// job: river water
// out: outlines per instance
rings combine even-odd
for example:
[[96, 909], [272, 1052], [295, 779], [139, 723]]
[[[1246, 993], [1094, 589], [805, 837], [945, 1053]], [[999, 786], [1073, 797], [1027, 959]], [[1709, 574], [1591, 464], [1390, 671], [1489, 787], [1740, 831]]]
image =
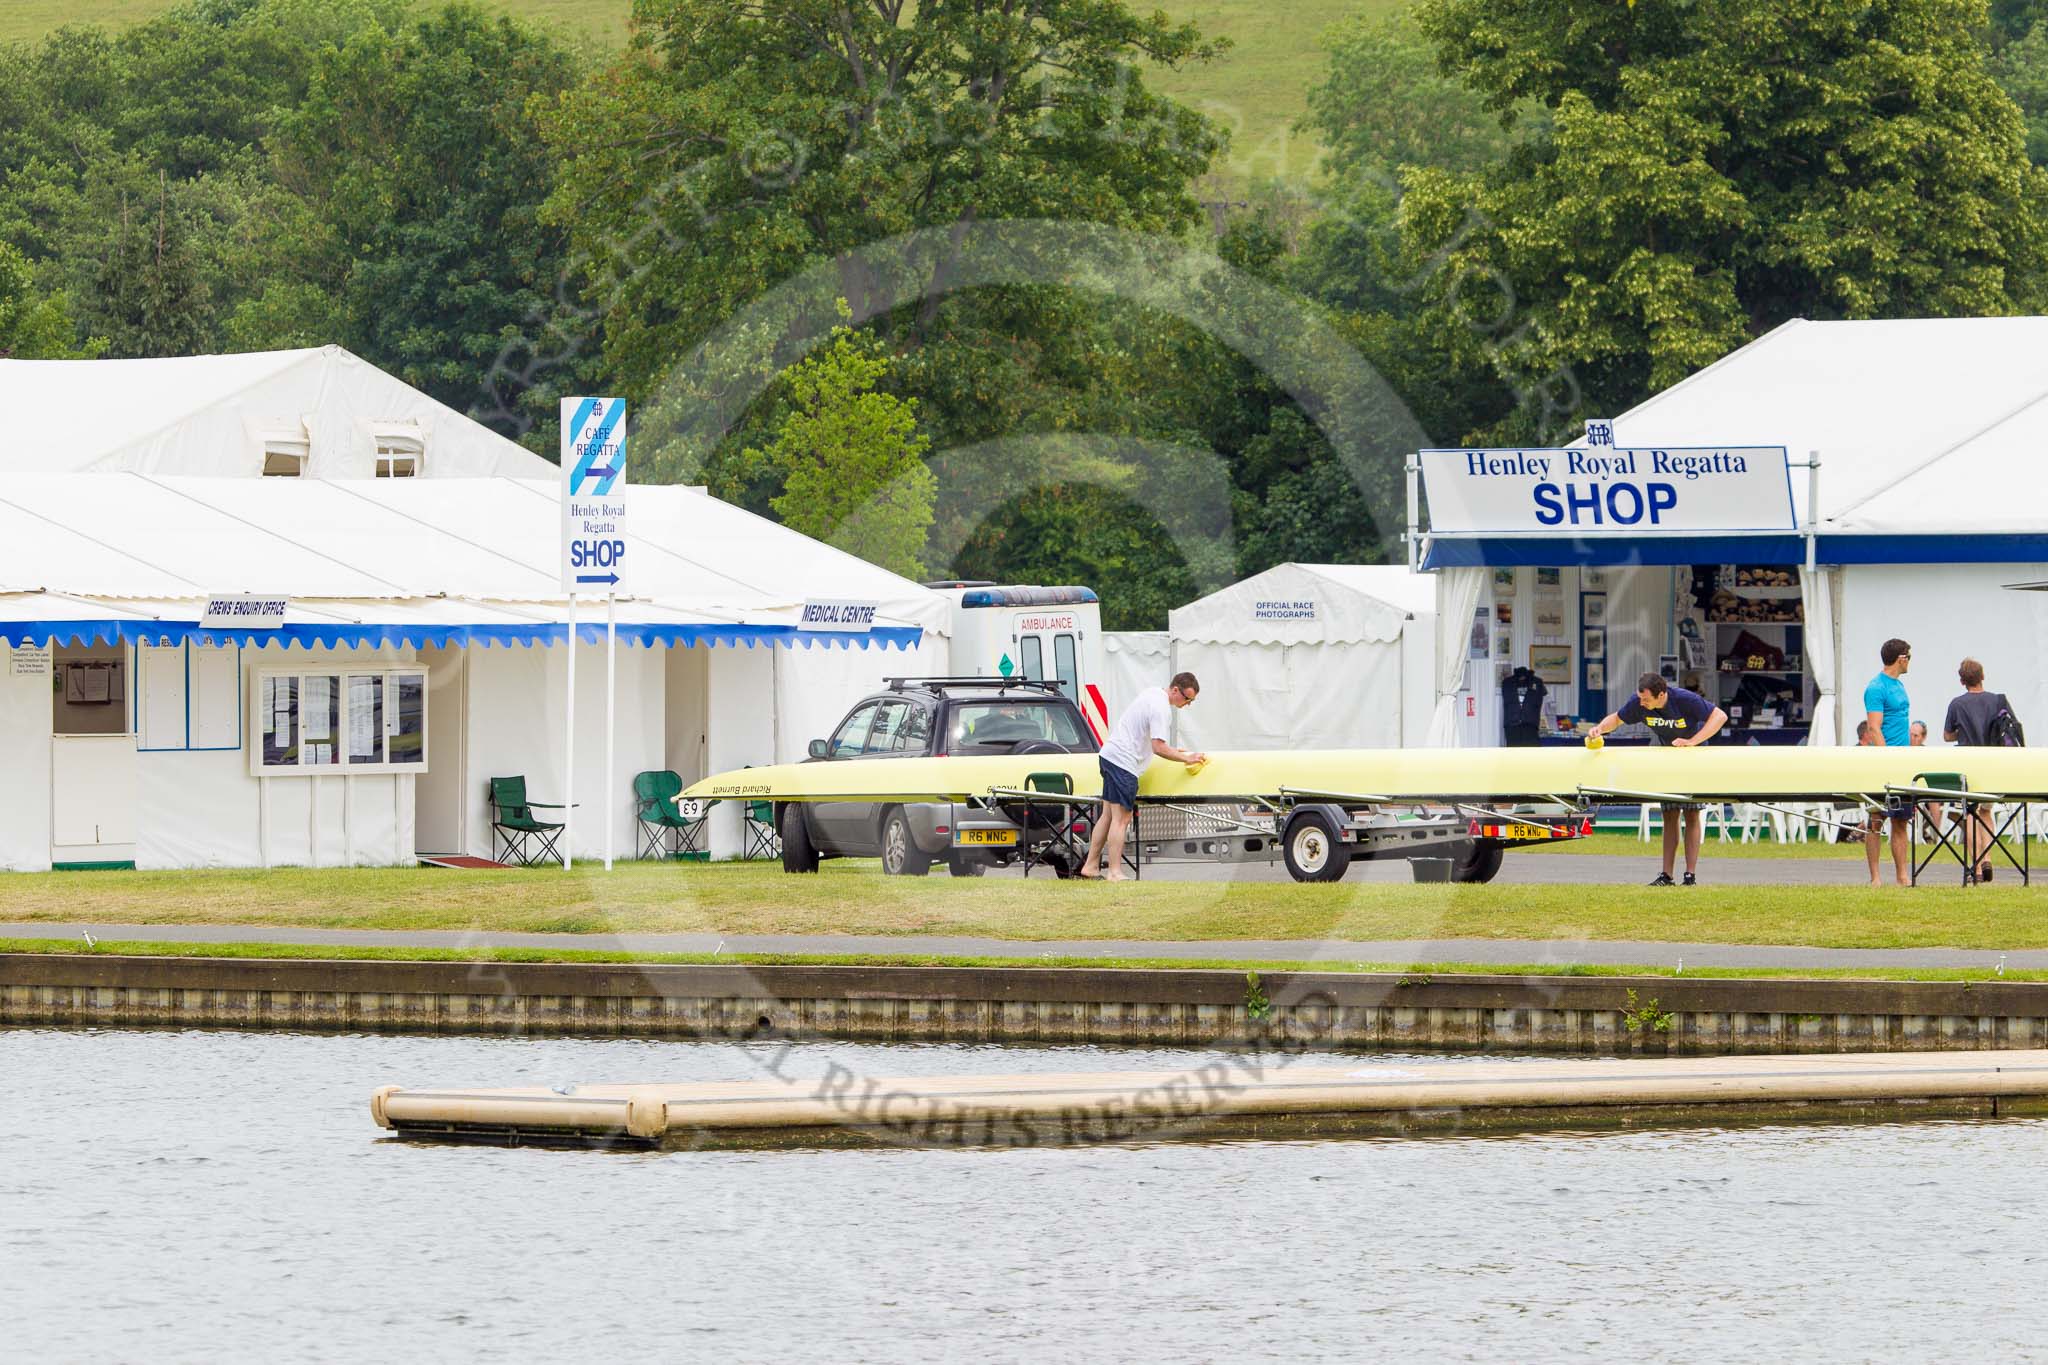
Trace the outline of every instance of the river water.
[[[371, 1124], [366, 1101], [375, 1086], [755, 1077], [778, 1044], [175, 1031], [0, 1029], [0, 1359], [242, 1361], [624, 1355], [634, 1359], [1267, 1359], [1409, 1352], [1434, 1358], [1690, 1360], [1793, 1352], [1837, 1361], [2017, 1357], [2048, 1350], [2048, 1252], [2043, 1252], [2048, 1121], [1687, 1128], [1634, 1133], [1158, 1144], [1007, 1151], [907, 1150], [628, 1153], [440, 1146], [392, 1140]], [[833, 1062], [875, 1075], [1200, 1066], [1220, 1055], [1196, 1050], [813, 1044], [780, 1055], [782, 1069], [822, 1072]]]

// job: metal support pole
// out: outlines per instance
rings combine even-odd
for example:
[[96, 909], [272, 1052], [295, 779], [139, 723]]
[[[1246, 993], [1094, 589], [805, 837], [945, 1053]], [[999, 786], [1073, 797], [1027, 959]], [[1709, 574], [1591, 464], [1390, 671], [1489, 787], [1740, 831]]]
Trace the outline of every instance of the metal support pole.
[[613, 866], [614, 838], [614, 822], [610, 816], [609, 806], [614, 788], [616, 641], [615, 618], [616, 589], [607, 592], [607, 620], [606, 625], [607, 657], [604, 792], [599, 808], [604, 824], [604, 867], [608, 872]]
[[1810, 574], [1816, 568], [1817, 554], [1819, 482], [1820, 462], [1817, 449], [1809, 452], [1808, 469], [1808, 503], [1806, 523], [1806, 567]]
[[1407, 511], [1406, 554], [1409, 572], [1417, 572], [1419, 565], [1419, 459], [1411, 454], [1405, 464]]
[[567, 790], [561, 851], [563, 869], [568, 872], [572, 868], [575, 809], [576, 650], [577, 644], [577, 595], [572, 591], [569, 595], [567, 638], [567, 687], [565, 733], [565, 779]]

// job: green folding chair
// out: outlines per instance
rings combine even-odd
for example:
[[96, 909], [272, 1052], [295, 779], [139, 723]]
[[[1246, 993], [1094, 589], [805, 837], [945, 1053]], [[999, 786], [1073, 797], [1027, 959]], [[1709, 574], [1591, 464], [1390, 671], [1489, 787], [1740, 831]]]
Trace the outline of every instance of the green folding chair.
[[523, 776], [492, 778], [489, 782], [489, 801], [493, 810], [492, 824], [495, 840], [503, 845], [506, 859], [531, 867], [537, 861], [559, 861], [556, 843], [564, 826], [561, 822], [548, 822], [534, 817], [535, 809], [567, 809], [560, 804], [531, 802], [528, 798]]
[[642, 771], [632, 780], [639, 834], [637, 856], [642, 859], [681, 858], [700, 851], [699, 842], [703, 823], [702, 816], [686, 819], [676, 802], [683, 789], [682, 778], [673, 771]]
[[[1031, 803], [1023, 805], [1023, 874], [1028, 878], [1033, 864], [1051, 864], [1060, 876], [1067, 876], [1078, 870], [1085, 860], [1086, 844], [1079, 842], [1073, 832], [1074, 808], [1071, 804]], [[1026, 791], [1061, 796], [1073, 795], [1072, 778], [1062, 770], [1028, 773], [1023, 784]], [[1043, 823], [1050, 836], [1042, 843], [1033, 842], [1033, 823]]]
[[766, 859], [774, 860], [781, 858], [781, 844], [779, 832], [776, 826], [773, 802], [764, 800], [751, 800], [746, 803], [745, 816], [745, 843], [744, 860]]

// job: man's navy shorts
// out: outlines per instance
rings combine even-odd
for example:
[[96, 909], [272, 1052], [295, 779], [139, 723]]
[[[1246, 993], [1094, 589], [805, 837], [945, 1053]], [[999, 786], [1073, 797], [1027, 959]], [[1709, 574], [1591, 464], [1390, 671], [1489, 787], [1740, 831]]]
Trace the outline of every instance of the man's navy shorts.
[[1099, 759], [1102, 784], [1102, 795], [1105, 802], [1134, 812], [1138, 790], [1138, 777], [1105, 759]]

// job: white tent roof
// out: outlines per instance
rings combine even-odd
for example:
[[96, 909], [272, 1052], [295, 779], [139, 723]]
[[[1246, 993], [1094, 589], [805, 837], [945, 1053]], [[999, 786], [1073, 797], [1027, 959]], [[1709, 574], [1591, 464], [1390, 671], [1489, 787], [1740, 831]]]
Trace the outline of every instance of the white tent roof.
[[[381, 625], [559, 622], [567, 615], [558, 577], [559, 506], [556, 482], [488, 477], [463, 481], [176, 478], [130, 474], [0, 475], [0, 594], [59, 594], [53, 601], [104, 599], [114, 618], [193, 619], [193, 603], [215, 592], [289, 596], [312, 624], [348, 621]], [[634, 486], [623, 619], [658, 627], [688, 623], [745, 622], [790, 627], [806, 598], [875, 600], [880, 621], [945, 635], [951, 616], [945, 599], [915, 583], [696, 490], [672, 486]], [[76, 612], [49, 606], [7, 620], [96, 619], [86, 603]]]
[[311, 349], [183, 358], [70, 361], [0, 360], [0, 405], [9, 412], [49, 414], [55, 419], [13, 423], [0, 446], [0, 472], [118, 470], [171, 475], [253, 477], [263, 471], [265, 441], [303, 441], [309, 451], [305, 474], [327, 478], [367, 478], [375, 474], [375, 446], [379, 436], [407, 438], [423, 447], [421, 475], [429, 479], [484, 476], [549, 477], [551, 463], [335, 345]]
[[[1638, 447], [1725, 444], [1785, 445], [1794, 460], [1816, 451], [1822, 462], [1819, 499], [1824, 534], [2041, 533], [2048, 477], [2048, 316], [1877, 321], [1789, 322], [1616, 418], [1616, 444]], [[1800, 519], [1806, 518], [1806, 479], [1793, 478], [1794, 500]]]
[[1179, 639], [1212, 644], [1387, 641], [1398, 639], [1408, 618], [1435, 614], [1434, 576], [1410, 572], [1404, 565], [1324, 565], [1283, 563], [1170, 612], [1169, 633]]

